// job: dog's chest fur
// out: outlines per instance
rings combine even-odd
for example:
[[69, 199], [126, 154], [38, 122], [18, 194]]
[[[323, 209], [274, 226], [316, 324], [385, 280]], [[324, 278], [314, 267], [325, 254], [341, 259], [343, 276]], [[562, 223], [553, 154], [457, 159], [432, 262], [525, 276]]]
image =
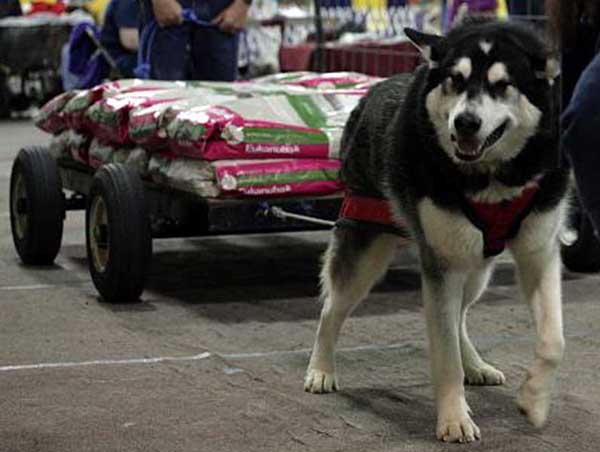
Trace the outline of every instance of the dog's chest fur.
[[431, 199], [426, 197], [419, 202], [417, 208], [424, 241], [428, 245], [438, 258], [455, 268], [467, 268], [479, 265], [483, 258], [484, 239], [481, 231], [472, 224], [465, 216], [458, 212], [454, 212], [438, 207]]
[[[417, 202], [417, 214], [424, 241], [440, 260], [455, 268], [470, 268], [480, 266], [485, 257], [486, 241], [485, 234], [481, 228], [475, 226], [471, 220], [461, 211], [439, 207], [430, 197], [424, 197]], [[519, 187], [508, 187], [493, 179], [487, 188], [467, 197], [469, 199], [476, 202], [481, 202], [492, 207], [506, 202], [510, 203], [515, 199], [522, 196], [526, 189], [536, 188], [537, 181], [533, 181], [529, 184]], [[534, 213], [527, 216], [524, 222], [525, 224], [528, 216], [531, 219], [540, 215]], [[520, 219], [514, 222], [522, 233]], [[507, 246], [513, 237], [506, 239]], [[547, 221], [556, 221], [553, 217]], [[519, 217], [518, 213], [515, 218]]]

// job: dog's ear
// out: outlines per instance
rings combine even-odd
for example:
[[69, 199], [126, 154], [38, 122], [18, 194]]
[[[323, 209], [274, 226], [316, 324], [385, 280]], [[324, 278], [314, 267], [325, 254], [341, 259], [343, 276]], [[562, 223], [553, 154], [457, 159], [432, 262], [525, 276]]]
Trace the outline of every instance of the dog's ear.
[[559, 77], [561, 73], [561, 67], [559, 59], [556, 55], [550, 54], [545, 60], [541, 68], [535, 72], [536, 78], [541, 79], [546, 79], [550, 85], [553, 85], [557, 77]]
[[546, 64], [543, 71], [538, 72], [536, 75], [539, 78], [546, 79], [550, 85], [553, 85], [555, 80], [560, 74], [560, 60], [554, 55], [549, 55], [546, 59]]
[[406, 28], [403, 30], [412, 43], [420, 52], [431, 68], [437, 67], [442, 55], [442, 51], [445, 41], [444, 37], [437, 35], [423, 33], [410, 28]]

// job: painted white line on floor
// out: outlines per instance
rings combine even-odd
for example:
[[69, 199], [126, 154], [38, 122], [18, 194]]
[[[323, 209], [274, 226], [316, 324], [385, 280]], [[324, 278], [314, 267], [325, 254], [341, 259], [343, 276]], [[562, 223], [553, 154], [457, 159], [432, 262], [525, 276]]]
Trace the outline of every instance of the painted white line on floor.
[[[136, 358], [126, 359], [114, 359], [98, 360], [75, 362], [63, 362], [0, 366], [0, 372], [11, 372], [29, 370], [34, 370], [96, 366], [117, 365], [129, 365], [150, 364], [166, 362], [185, 362], [196, 361], [208, 358], [212, 356], [217, 356], [223, 359], [237, 360], [266, 357], [297, 355], [308, 354], [312, 350], [307, 348], [305, 349], [262, 352], [238, 353], [215, 353], [205, 352], [197, 355], [174, 357]], [[407, 348], [415, 348], [408, 343], [394, 344], [384, 345], [376, 344], [345, 348], [338, 349], [338, 352], [344, 353], [374, 350], [385, 350]]]
[[70, 272], [76, 272], [76, 270], [69, 264], [71, 263], [66, 262], [66, 260], [61, 259], [57, 259], [54, 263], [63, 269]]
[[65, 288], [89, 284], [89, 281], [73, 281], [69, 282], [66, 282], [62, 284], [35, 284], [27, 285], [5, 286], [0, 286], [0, 291], [15, 291], [36, 290], [58, 288]]
[[140, 358], [126, 359], [119, 359], [97, 360], [77, 362], [40, 363], [36, 364], [18, 365], [0, 366], [0, 372], [7, 372], [27, 370], [52, 369], [57, 368], [72, 368], [94, 366], [119, 365], [150, 364], [166, 362], [189, 361], [197, 361], [211, 357], [211, 353], [205, 352], [200, 354], [191, 356], [173, 357]]
[[0, 290], [5, 291], [10, 291], [31, 290], [35, 290], [46, 289], [50, 288], [59, 287], [58, 285], [48, 284], [33, 284], [31, 285], [8, 286], [0, 286]]

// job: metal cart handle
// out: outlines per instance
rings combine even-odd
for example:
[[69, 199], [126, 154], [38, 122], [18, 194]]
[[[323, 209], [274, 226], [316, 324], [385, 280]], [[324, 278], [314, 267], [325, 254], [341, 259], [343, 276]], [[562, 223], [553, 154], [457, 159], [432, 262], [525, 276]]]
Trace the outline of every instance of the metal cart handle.
[[284, 220], [289, 219], [293, 219], [310, 223], [332, 227], [336, 224], [334, 221], [325, 220], [313, 217], [288, 212], [277, 206], [273, 206], [269, 208], [269, 213], [270, 213], [277, 218]]

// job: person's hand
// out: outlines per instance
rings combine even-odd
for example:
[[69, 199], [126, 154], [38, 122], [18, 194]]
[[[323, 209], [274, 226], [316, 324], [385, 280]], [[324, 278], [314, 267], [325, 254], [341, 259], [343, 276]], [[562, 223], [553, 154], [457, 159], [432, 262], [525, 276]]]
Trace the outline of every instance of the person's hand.
[[163, 27], [181, 24], [183, 22], [182, 13], [182, 8], [177, 0], [152, 0], [154, 15], [159, 26]]
[[234, 0], [231, 5], [218, 14], [216, 18], [211, 23], [218, 26], [222, 31], [233, 34], [241, 30], [245, 27], [250, 6], [243, 0]]

